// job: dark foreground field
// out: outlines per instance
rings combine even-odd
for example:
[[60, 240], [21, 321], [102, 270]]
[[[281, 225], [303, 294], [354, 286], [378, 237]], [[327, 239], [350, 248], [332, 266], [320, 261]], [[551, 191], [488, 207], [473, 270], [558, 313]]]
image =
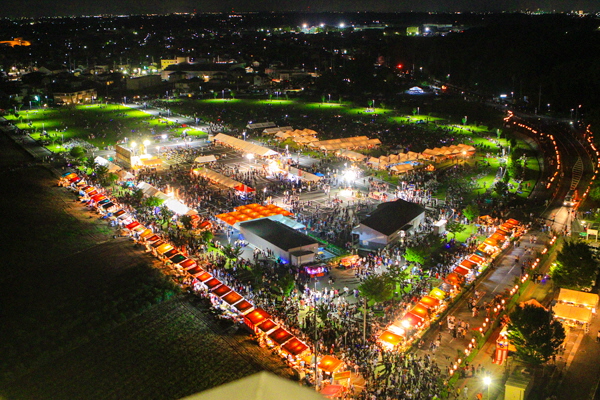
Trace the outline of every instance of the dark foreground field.
[[36, 165], [0, 132], [0, 244], [0, 399], [174, 399], [224, 383], [264, 369], [291, 376], [281, 361], [260, 349], [244, 334], [232, 334], [228, 327], [216, 323], [204, 305], [183, 295], [153, 267], [154, 260], [133, 247], [126, 239], [113, 239], [111, 230], [81, 207], [65, 189], [56, 187], [56, 180], [46, 168]]

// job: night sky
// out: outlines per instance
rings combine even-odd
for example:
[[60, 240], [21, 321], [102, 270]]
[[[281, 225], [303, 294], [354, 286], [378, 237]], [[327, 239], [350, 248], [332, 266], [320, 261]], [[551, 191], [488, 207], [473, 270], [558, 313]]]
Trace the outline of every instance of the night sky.
[[558, 11], [583, 10], [588, 12], [600, 10], [600, 2], [596, 0], [417, 0], [258, 0], [207, 0], [203, 1], [183, 0], [71, 0], [64, 1], [47, 0], [3, 0], [2, 5], [2, 16], [23, 17], [111, 14], [191, 12], [195, 11], [200, 12], [291, 11], [325, 12], [348, 11], [372, 11], [393, 12], [424, 11], [449, 12], [462, 11], [513, 11], [529, 9], [531, 10]]

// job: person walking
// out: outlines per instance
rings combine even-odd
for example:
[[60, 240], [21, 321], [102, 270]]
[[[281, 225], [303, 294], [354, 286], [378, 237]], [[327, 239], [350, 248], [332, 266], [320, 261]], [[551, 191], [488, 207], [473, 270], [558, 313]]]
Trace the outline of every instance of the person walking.
[[464, 386], [463, 391], [463, 395], [464, 399], [468, 399], [468, 386]]

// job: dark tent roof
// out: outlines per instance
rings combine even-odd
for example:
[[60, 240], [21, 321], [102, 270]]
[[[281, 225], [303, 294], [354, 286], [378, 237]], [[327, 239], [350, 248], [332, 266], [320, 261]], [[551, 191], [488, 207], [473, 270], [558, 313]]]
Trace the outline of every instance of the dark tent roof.
[[282, 223], [265, 218], [240, 223], [239, 226], [258, 236], [279, 248], [286, 251], [303, 246], [319, 243], [317, 241], [306, 235]]
[[368, 217], [360, 222], [364, 225], [388, 236], [403, 228], [407, 229], [411, 226], [406, 225], [421, 214], [425, 212], [425, 208], [415, 203], [408, 202], [401, 199], [393, 201], [380, 204]]

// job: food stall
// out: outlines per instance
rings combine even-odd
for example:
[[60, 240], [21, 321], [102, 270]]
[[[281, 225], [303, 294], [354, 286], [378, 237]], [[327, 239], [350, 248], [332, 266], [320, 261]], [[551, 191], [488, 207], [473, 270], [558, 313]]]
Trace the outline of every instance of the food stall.
[[568, 303], [559, 303], [554, 305], [552, 309], [555, 318], [562, 322], [564, 325], [572, 327], [583, 327], [587, 333], [589, 329], [589, 325], [591, 322], [593, 315], [592, 311], [586, 307], [567, 304]]
[[255, 331], [255, 327], [260, 323], [266, 319], [271, 318], [270, 314], [261, 308], [255, 308], [254, 310], [248, 313], [244, 317], [244, 323], [253, 331]]
[[289, 340], [294, 336], [282, 327], [280, 327], [266, 335], [268, 339], [267, 343], [273, 346], [281, 346], [285, 344]]
[[560, 303], [567, 303], [571, 304], [585, 307], [591, 310], [595, 313], [598, 305], [599, 299], [599, 295], [597, 294], [584, 292], [561, 288], [559, 294], [557, 301]]
[[327, 271], [327, 269], [326, 265], [321, 263], [322, 264], [304, 266], [304, 269], [308, 275], [312, 278], [317, 277], [321, 277], [325, 275]]

